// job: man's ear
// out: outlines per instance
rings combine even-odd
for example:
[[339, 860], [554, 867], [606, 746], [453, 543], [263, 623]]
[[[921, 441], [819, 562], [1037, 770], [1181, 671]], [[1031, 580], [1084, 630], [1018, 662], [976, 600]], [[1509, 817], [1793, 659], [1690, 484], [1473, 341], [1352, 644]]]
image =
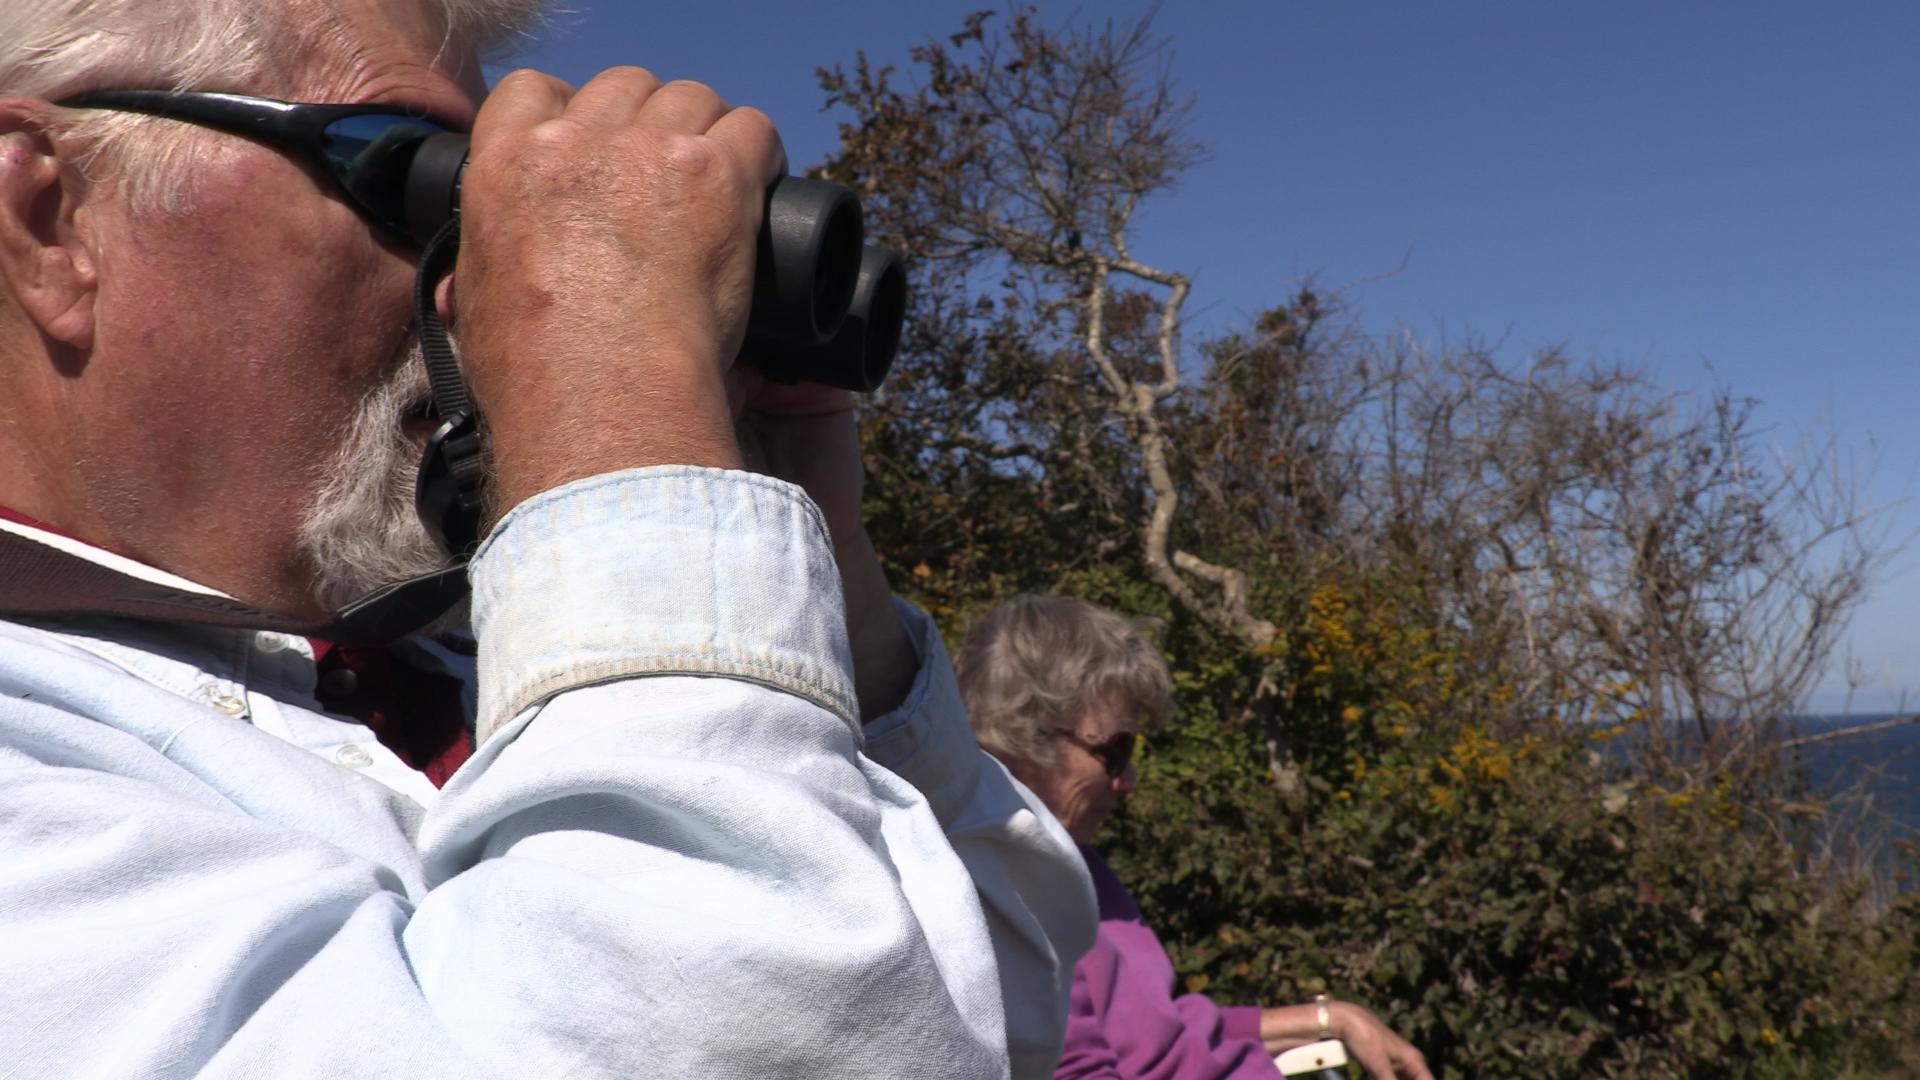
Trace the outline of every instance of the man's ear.
[[78, 169], [62, 157], [72, 153], [72, 142], [63, 145], [51, 126], [52, 106], [32, 98], [0, 98], [0, 285], [47, 337], [80, 351], [92, 348], [97, 269], [88, 231], [78, 224], [88, 191]]

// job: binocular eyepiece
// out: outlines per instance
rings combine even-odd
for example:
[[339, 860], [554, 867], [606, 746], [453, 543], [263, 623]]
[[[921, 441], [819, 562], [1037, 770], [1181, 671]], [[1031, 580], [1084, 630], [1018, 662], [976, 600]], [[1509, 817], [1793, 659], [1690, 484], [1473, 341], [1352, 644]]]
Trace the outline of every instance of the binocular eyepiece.
[[[868, 393], [880, 386], [897, 352], [906, 303], [905, 270], [897, 254], [865, 243], [859, 199], [847, 188], [824, 181], [788, 176], [772, 185], [757, 242], [756, 273], [746, 337], [739, 359], [781, 382], [808, 381]], [[468, 136], [446, 132], [425, 139], [414, 154], [406, 173], [404, 203], [407, 228], [424, 244], [459, 212], [460, 186], [468, 155]]]

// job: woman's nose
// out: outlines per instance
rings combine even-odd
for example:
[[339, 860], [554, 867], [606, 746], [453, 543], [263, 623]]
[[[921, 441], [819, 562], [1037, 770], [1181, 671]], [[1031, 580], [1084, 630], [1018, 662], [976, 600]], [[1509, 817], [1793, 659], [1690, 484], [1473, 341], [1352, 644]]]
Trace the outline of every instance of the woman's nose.
[[1119, 776], [1115, 777], [1113, 781], [1116, 791], [1122, 795], [1130, 794], [1137, 787], [1137, 779], [1133, 764], [1129, 763]]

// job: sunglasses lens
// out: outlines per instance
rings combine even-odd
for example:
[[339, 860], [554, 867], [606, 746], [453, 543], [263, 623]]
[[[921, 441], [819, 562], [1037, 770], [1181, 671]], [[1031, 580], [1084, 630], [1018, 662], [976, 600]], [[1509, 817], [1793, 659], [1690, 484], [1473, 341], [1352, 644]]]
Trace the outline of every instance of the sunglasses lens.
[[1120, 775], [1130, 764], [1134, 753], [1136, 742], [1136, 733], [1128, 732], [1115, 737], [1101, 747], [1101, 756], [1107, 772], [1114, 777]]
[[417, 149], [425, 139], [445, 130], [432, 122], [404, 116], [367, 114], [345, 116], [325, 125], [322, 150], [335, 177], [364, 208], [386, 223], [403, 226], [406, 173]]

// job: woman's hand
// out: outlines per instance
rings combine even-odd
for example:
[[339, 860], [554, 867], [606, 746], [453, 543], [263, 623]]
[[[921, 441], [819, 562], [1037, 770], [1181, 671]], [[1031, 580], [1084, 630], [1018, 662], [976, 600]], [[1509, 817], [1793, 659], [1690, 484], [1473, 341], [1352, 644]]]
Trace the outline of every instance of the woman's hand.
[[[1336, 1001], [1328, 1003], [1328, 1028], [1332, 1036], [1344, 1043], [1350, 1055], [1376, 1080], [1433, 1080], [1421, 1053], [1366, 1009], [1347, 1002]], [[1276, 1054], [1318, 1040], [1320, 1030], [1316, 1006], [1310, 1004], [1262, 1009], [1261, 1036], [1268, 1053]]]

